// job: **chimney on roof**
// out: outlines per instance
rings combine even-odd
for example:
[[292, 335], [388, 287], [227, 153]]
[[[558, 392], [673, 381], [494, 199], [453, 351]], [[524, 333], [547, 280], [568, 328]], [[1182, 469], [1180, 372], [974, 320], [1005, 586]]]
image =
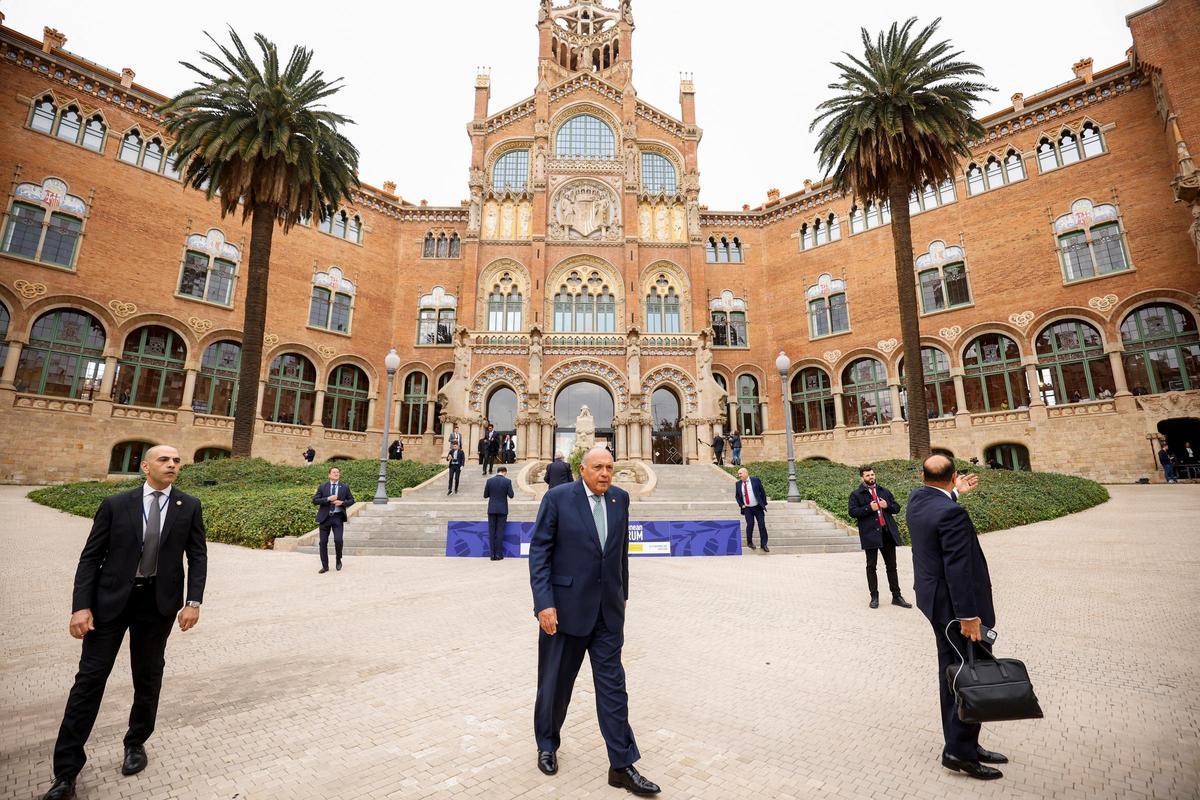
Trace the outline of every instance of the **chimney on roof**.
[[131, 87], [133, 80], [135, 76], [135, 72], [130, 68], [126, 67], [121, 69], [121, 86], [127, 88]]
[[1023, 93], [1017, 92], [1012, 95], [1011, 99], [1014, 111], [1021, 112], [1024, 108]]
[[750, 206], [747, 202], [746, 204], [743, 204], [742, 209], [743, 212], [747, 212], [750, 210]]
[[1086, 83], [1091, 83], [1093, 78], [1093, 58], [1087, 57], [1075, 63], [1072, 68], [1075, 75]]
[[811, 179], [806, 179], [803, 180], [804, 191], [807, 192], [811, 191], [813, 187], [813, 183]]
[[767, 193], [768, 202], [774, 202], [780, 200], [780, 190], [777, 188], [770, 188]]
[[48, 26], [43, 27], [43, 39], [42, 48], [43, 52], [48, 53], [55, 49], [62, 49], [67, 39], [66, 35], [55, 29]]
[[382, 187], [384, 192], [394, 196], [396, 192], [397, 184], [393, 181], [384, 181]]

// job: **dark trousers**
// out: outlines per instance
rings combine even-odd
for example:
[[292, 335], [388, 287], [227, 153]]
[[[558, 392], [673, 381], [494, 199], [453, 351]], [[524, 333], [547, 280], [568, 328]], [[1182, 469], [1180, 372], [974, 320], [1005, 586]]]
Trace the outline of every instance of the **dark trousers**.
[[320, 546], [320, 559], [323, 567], [328, 569], [328, 543], [331, 529], [334, 537], [336, 559], [340, 562], [342, 558], [343, 548], [343, 531], [344, 521], [340, 513], [336, 515], [332, 514], [319, 526]]
[[724, 451], [721, 449], [714, 448], [714, 455], [717, 466], [723, 466]]
[[624, 670], [621, 661], [624, 632], [608, 630], [601, 611], [594, 629], [589, 636], [570, 636], [560, 631], [553, 636], [539, 630], [538, 655], [538, 680], [534, 714], [535, 739], [539, 750], [554, 752], [559, 748], [561, 728], [565, 720], [574, 684], [585, 654], [589, 655], [593, 676], [599, 726], [606, 745], [610, 766], [619, 769], [634, 764], [640, 757], [628, 719], [628, 697]]
[[765, 509], [760, 505], [753, 505], [755, 506], [743, 507], [742, 512], [746, 522], [746, 538], [748, 544], [752, 544], [753, 540], [752, 536], [756, 520], [758, 525], [760, 533], [760, 544], [764, 546], [768, 545], [768, 537], [765, 522]]
[[868, 587], [872, 597], [878, 596], [877, 561], [880, 550], [882, 550], [886, 574], [890, 591], [894, 595], [900, 594], [900, 589], [897, 571], [896, 547], [886, 530], [883, 534], [883, 548], [870, 548], [866, 550], [866, 568]]
[[489, 554], [493, 557], [504, 558], [503, 536], [507, 518], [507, 514], [489, 513], [488, 518], [489, 544]]
[[[945, 753], [966, 761], [978, 761], [978, 742], [981, 726], [963, 722], [957, 717], [956, 700], [947, 677], [947, 667], [956, 667], [962, 662], [958, 654], [966, 655], [966, 640], [961, 634], [957, 623], [951, 622], [949, 626], [949, 640], [946, 633], [948, 619], [933, 623], [937, 643], [938, 663], [938, 679]], [[984, 648], [976, 646], [976, 658], [988, 657]], [[957, 654], [953, 648], [959, 649]]]
[[490, 453], [490, 452], [483, 457], [482, 470], [484, 474], [492, 473], [493, 471], [496, 460], [496, 454]]
[[78, 776], [86, 761], [84, 749], [98, 714], [106, 684], [127, 630], [134, 692], [128, 730], [124, 738], [124, 746], [143, 745], [154, 732], [164, 667], [165, 646], [172, 629], [173, 615], [162, 616], [157, 605], [154, 585], [133, 588], [127, 606], [115, 620], [95, 623], [95, 629], [84, 636], [78, 672], [69, 696], [54, 751], [53, 770], [56, 779]]
[[449, 468], [449, 474], [448, 493], [458, 491], [461, 472], [461, 466], [451, 465]]

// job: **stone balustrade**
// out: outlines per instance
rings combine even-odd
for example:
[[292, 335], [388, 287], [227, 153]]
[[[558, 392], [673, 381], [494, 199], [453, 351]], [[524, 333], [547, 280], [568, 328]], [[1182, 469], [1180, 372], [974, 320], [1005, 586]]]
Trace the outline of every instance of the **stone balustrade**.
[[114, 405], [111, 411], [111, 417], [115, 419], [123, 419], [174, 424], [178, 422], [178, 411], [173, 409], [162, 409], [145, 407]]
[[1046, 413], [1050, 419], [1088, 415], [1116, 413], [1116, 408], [1114, 400], [1101, 400], [1076, 403], [1067, 405], [1049, 406]]
[[300, 437], [310, 437], [312, 434], [312, 427], [307, 425], [300, 425], [272, 422], [264, 422], [263, 432], [267, 434]]
[[971, 425], [976, 426], [1030, 421], [1030, 412], [1026, 409], [975, 413], [971, 415]]

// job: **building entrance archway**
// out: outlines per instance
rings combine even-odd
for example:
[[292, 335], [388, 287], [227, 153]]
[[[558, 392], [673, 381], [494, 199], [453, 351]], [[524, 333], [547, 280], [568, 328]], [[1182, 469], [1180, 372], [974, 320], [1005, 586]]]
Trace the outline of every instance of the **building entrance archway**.
[[488, 398], [486, 418], [488, 422], [493, 425], [497, 435], [516, 435], [516, 421], [518, 406], [518, 399], [515, 391], [508, 386], [500, 386], [493, 391]]
[[554, 449], [569, 455], [576, 445], [576, 422], [583, 406], [587, 406], [594, 420], [596, 445], [610, 447], [617, 458], [614, 425], [614, 399], [608, 388], [596, 382], [583, 380], [569, 384], [560, 390], [554, 401], [555, 428]]
[[679, 398], [668, 388], [658, 388], [653, 392], [651, 400], [652, 418], [652, 461], [656, 464], [684, 464], [682, 436], [681, 409]]
[[[1189, 417], [1177, 417], [1160, 421], [1157, 425], [1157, 430], [1165, 441], [1168, 451], [1175, 457], [1176, 471], [1180, 479], [1200, 479], [1200, 419]], [[1189, 456], [1186, 451], [1189, 444], [1193, 455]]]

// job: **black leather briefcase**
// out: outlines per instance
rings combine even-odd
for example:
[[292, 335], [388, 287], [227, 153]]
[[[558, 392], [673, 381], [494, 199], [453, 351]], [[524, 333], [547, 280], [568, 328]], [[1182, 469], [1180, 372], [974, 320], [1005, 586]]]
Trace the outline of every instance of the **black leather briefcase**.
[[964, 722], [976, 724], [988, 722], [1043, 718], [1043, 712], [1033, 689], [1026, 666], [1021, 661], [1014, 659], [982, 658], [976, 659], [975, 644], [968, 640], [966, 658], [961, 664], [947, 667], [947, 680], [955, 695], [958, 718]]

